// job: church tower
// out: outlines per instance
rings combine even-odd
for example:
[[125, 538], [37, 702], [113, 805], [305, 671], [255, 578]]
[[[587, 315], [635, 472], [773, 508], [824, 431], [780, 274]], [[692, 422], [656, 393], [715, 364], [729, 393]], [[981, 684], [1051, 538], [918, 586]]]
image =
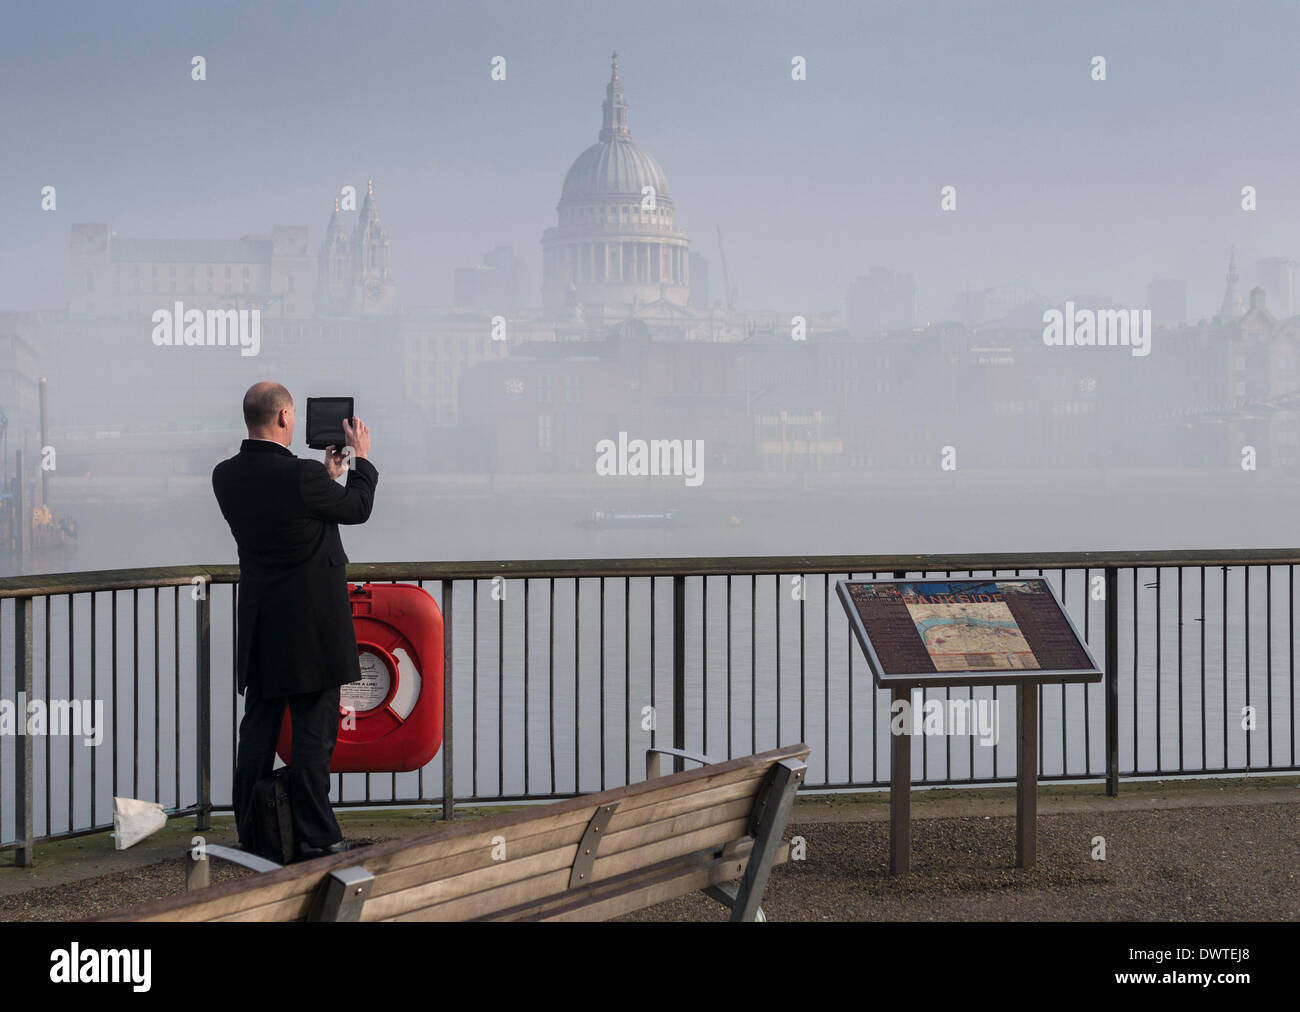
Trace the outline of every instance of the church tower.
[[366, 315], [391, 312], [394, 306], [395, 286], [391, 278], [389, 263], [389, 240], [387, 230], [383, 225], [374, 198], [372, 181], [368, 181], [368, 192], [359, 213], [359, 219], [352, 233], [350, 248], [349, 299], [351, 312]]
[[339, 202], [336, 197], [333, 210], [319, 254], [318, 311], [327, 314], [340, 313], [347, 311], [349, 298], [349, 254], [347, 238], [340, 220]]
[[1245, 314], [1246, 310], [1238, 287], [1239, 277], [1235, 260], [1235, 246], [1230, 252], [1230, 262], [1226, 279], [1226, 287], [1224, 297], [1217, 317], [1223, 321], [1237, 321]]

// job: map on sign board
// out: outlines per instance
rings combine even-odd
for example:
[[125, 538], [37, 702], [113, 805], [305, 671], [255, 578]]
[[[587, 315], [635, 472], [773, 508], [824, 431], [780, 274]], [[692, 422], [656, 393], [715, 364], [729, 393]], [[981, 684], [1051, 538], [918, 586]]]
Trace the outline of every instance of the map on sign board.
[[854, 631], [879, 681], [949, 684], [971, 682], [998, 683], [1066, 676], [1074, 680], [1095, 680], [1101, 674], [1045, 579], [897, 580], [841, 581], [837, 588]]
[[901, 597], [937, 670], [972, 670], [1026, 668], [1038, 669], [1039, 665], [1005, 600], [1002, 587], [994, 582], [973, 588], [940, 584], [904, 584], [900, 586]]

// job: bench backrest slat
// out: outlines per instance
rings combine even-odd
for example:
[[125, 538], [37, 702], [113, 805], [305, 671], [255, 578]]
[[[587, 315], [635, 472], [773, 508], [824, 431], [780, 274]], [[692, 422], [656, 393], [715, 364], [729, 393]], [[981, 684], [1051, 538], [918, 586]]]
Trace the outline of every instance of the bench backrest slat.
[[[576, 846], [516, 861], [502, 862], [499, 875], [476, 877], [474, 885], [487, 888], [460, 891], [443, 880], [409, 891], [368, 901], [362, 913], [362, 920], [401, 919], [426, 920], [457, 920], [473, 918], [523, 902], [552, 895], [568, 887], [570, 870], [576, 853]], [[670, 838], [628, 848], [607, 858], [597, 856], [592, 881], [596, 882], [639, 867], [721, 846], [746, 834], [749, 816], [747, 811], [743, 817]], [[514, 874], [505, 866], [517, 864]]]
[[[514, 910], [500, 913], [499, 919], [557, 921], [607, 919], [707, 887], [736, 879], [744, 870], [751, 855], [752, 843], [748, 842], [721, 856], [701, 856], [672, 863], [678, 867], [623, 876], [594, 885], [577, 897], [572, 894], [555, 898], [528, 911]], [[786, 863], [789, 848], [787, 843], [779, 852], [774, 863]]]
[[[579, 845], [600, 805], [616, 804], [597, 846], [590, 874], [593, 883], [639, 868], [745, 838], [754, 801], [775, 761], [807, 756], [807, 745], [778, 749], [547, 806], [462, 822], [413, 839], [397, 840], [296, 865], [120, 912], [118, 916], [157, 920], [301, 919], [307, 916], [317, 889], [331, 870], [361, 864], [376, 877], [362, 919], [482, 917], [565, 893]], [[499, 860], [494, 838], [505, 838], [506, 860]]]
[[[582, 832], [580, 826], [576, 833], [572, 828], [547, 851], [535, 846], [522, 849], [506, 837], [506, 861], [494, 860], [487, 853], [479, 856], [477, 869], [459, 874], [446, 866], [433, 869], [424, 865], [378, 877], [363, 913], [363, 920], [382, 919], [417, 910], [431, 919], [459, 918], [461, 906], [440, 912], [435, 907], [513, 882], [518, 887], [510, 902], [518, 903], [549, 894], [551, 880], [536, 877], [573, 866]], [[658, 806], [645, 806], [637, 811], [643, 815], [660, 814], [664, 818], [638, 824], [628, 819], [622, 829], [600, 840], [590, 881], [611, 876], [647, 860], [646, 854], [662, 854], [654, 861], [689, 852], [744, 835], [761, 780], [754, 779], [732, 788], [745, 787], [749, 792], [736, 798], [675, 816]], [[645, 849], [659, 843], [659, 851]]]
[[[583, 818], [569, 820], [564, 829], [538, 835], [533, 824], [519, 827], [515, 832], [487, 830], [472, 841], [476, 846], [451, 858], [440, 855], [398, 868], [386, 868], [380, 863], [366, 862], [367, 868], [377, 875], [369, 903], [373, 903], [380, 896], [422, 884], [436, 878], [444, 878], [501, 866], [494, 853], [493, 837], [504, 837], [507, 862], [532, 856], [549, 847], [576, 848], [598, 804], [579, 813]], [[684, 812], [709, 808], [729, 800], [751, 802], [764, 776], [760, 767], [747, 771], [735, 771], [719, 778], [722, 782], [715, 786], [712, 781], [702, 782], [694, 793], [683, 794], [679, 785], [670, 790], [648, 795], [640, 803], [625, 811], [622, 804], [616, 809], [606, 830], [606, 836], [611, 840], [647, 821], [663, 819], [678, 811]], [[576, 853], [569, 851], [566, 856], [570, 866]], [[600, 853], [609, 845], [602, 843]]]

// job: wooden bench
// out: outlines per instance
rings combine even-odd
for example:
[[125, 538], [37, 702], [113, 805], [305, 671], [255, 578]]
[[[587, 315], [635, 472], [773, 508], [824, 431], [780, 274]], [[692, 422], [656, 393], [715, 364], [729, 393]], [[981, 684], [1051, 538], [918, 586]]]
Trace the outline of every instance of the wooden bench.
[[[801, 744], [722, 762], [668, 748], [648, 751], [646, 782], [484, 819], [468, 820], [418, 837], [391, 841], [282, 867], [235, 849], [208, 845], [200, 860], [187, 853], [187, 892], [141, 906], [117, 911], [95, 920], [189, 921], [378, 920], [604, 920], [700, 889], [730, 908], [732, 921], [764, 919], [760, 902], [772, 867], [787, 860], [789, 846], [782, 838], [797, 789], [804, 781], [809, 746]], [[262, 873], [216, 886], [206, 886], [210, 858], [224, 856]], [[704, 764], [681, 773], [659, 776], [660, 759], [667, 754]]]

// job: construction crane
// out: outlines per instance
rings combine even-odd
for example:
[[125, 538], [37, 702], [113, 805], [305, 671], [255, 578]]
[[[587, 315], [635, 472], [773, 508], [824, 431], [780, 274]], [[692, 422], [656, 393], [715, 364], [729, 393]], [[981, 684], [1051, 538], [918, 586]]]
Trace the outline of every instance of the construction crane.
[[728, 311], [734, 311], [734, 292], [730, 283], [725, 252], [720, 224], [715, 226], [717, 231], [723, 274], [724, 288], [726, 299], [726, 307]]

